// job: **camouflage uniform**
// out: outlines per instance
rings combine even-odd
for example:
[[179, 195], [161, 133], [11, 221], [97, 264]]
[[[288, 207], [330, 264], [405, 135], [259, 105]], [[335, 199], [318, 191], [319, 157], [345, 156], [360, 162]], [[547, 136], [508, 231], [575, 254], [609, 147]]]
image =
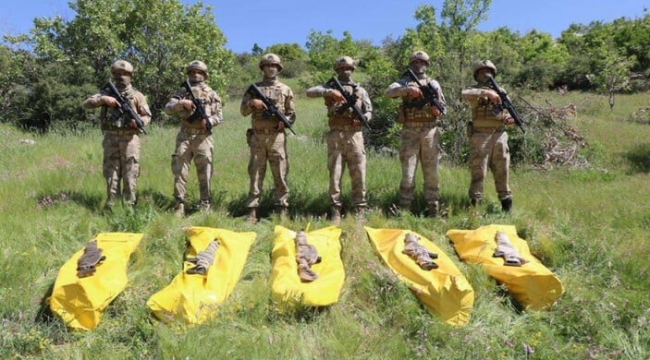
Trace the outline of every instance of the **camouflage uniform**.
[[[492, 112], [496, 105], [490, 101], [486, 94], [491, 91], [486, 80], [462, 91], [462, 99], [469, 103], [472, 113], [472, 120], [468, 126], [470, 145], [469, 163], [471, 176], [471, 183], [469, 189], [469, 196], [473, 206], [482, 201], [483, 195], [484, 180], [489, 166], [493, 174], [497, 192], [503, 208], [506, 212], [510, 209], [512, 202], [509, 184], [509, 174], [510, 154], [508, 144], [508, 137], [505, 127], [507, 120], [511, 117], [506, 110]], [[474, 72], [474, 78], [479, 81], [478, 74], [479, 70], [488, 68], [492, 73], [492, 77], [496, 75], [496, 67], [487, 59], [476, 66]]]
[[[125, 203], [132, 205], [136, 203], [136, 182], [139, 175], [140, 165], [140, 146], [139, 129], [130, 127], [131, 120], [126, 113], [119, 117], [118, 107], [112, 108], [107, 106], [101, 96], [110, 96], [106, 90], [102, 89], [100, 93], [92, 95], [84, 101], [83, 107], [87, 109], [101, 107], [99, 121], [104, 137], [102, 144], [103, 148], [103, 175], [106, 180], [107, 190], [106, 206], [111, 206], [117, 198], [122, 197]], [[151, 120], [151, 113], [145, 96], [130, 85], [130, 78], [127, 84], [122, 84], [116, 81], [116, 87], [120, 92], [121, 96], [128, 101], [130, 105], [147, 126]], [[124, 71], [133, 74], [133, 66], [124, 60], [118, 60], [110, 67], [113, 74], [118, 71]]]
[[[186, 109], [182, 101], [191, 99], [189, 93], [183, 88], [172, 97], [165, 107], [164, 112], [169, 115], [179, 113], [181, 118], [181, 127], [176, 139], [175, 151], [172, 155], [172, 172], [174, 176], [174, 195], [177, 205], [177, 211], [181, 216], [186, 197], [186, 185], [190, 166], [193, 158], [196, 167], [200, 193], [200, 207], [206, 210], [210, 208], [211, 198], [210, 182], [213, 172], [213, 144], [212, 133], [206, 128], [201, 119], [197, 119], [190, 123], [188, 119], [194, 111]], [[221, 97], [203, 81], [190, 81], [193, 96], [202, 103], [209, 122], [213, 127], [218, 125], [223, 121]], [[187, 73], [195, 69], [203, 72], [207, 78], [207, 67], [202, 61], [192, 61], [187, 68]]]
[[[348, 108], [342, 114], [336, 113], [343, 104], [332, 99], [331, 95], [333, 88], [327, 84], [320, 86], [315, 86], [307, 90], [306, 95], [311, 98], [316, 97], [324, 97], [324, 101], [327, 108], [328, 123], [330, 130], [327, 134], [328, 156], [327, 164], [330, 176], [329, 192], [332, 208], [333, 218], [340, 216], [340, 209], [342, 205], [341, 196], [341, 180], [346, 164], [349, 168], [352, 188], [352, 203], [359, 213], [367, 206], [366, 191], [366, 158], [362, 128], [362, 124], [356, 117], [352, 109]], [[366, 90], [349, 79], [343, 79], [339, 76], [340, 83], [349, 94], [355, 94], [357, 98], [356, 105], [364, 115], [367, 121], [371, 121], [372, 113], [372, 105]], [[345, 65], [354, 68], [354, 61], [347, 56], [337, 59], [334, 67], [336, 71]]]
[[[416, 106], [417, 99], [409, 93], [409, 88], [419, 86], [407, 77], [394, 82], [386, 90], [384, 94], [391, 98], [402, 97], [402, 103], [397, 120], [403, 124], [401, 135], [400, 161], [402, 166], [402, 178], [399, 191], [399, 206], [403, 209], [409, 209], [414, 199], [415, 175], [419, 161], [422, 167], [424, 182], [423, 186], [424, 196], [428, 208], [429, 216], [436, 216], [438, 211], [438, 194], [439, 190], [438, 179], [438, 167], [440, 155], [440, 149], [439, 142], [441, 134], [441, 124], [440, 115], [436, 116], [430, 104], [426, 104], [421, 109]], [[444, 96], [440, 86], [436, 80], [427, 78], [425, 73], [419, 82], [423, 85], [431, 84], [437, 90], [438, 98], [443, 106], [446, 105]], [[411, 57], [410, 66], [418, 60], [426, 61], [428, 66], [428, 55], [421, 51], [417, 51]]]
[[[255, 98], [247, 91], [243, 96], [239, 112], [244, 116], [251, 115], [251, 129], [247, 129], [247, 141], [250, 148], [250, 157], [248, 167], [250, 182], [249, 193], [245, 204], [249, 210], [249, 215], [255, 215], [260, 202], [267, 163], [269, 163], [273, 175], [275, 206], [279, 212], [285, 213], [289, 205], [289, 191], [287, 180], [289, 169], [288, 157], [286, 149], [286, 140], [284, 130], [278, 130], [279, 120], [275, 116], [267, 117], [264, 110], [259, 110], [250, 106], [249, 101]], [[284, 114], [292, 124], [295, 120], [294, 96], [290, 87], [280, 82], [276, 78], [269, 78], [265, 76], [264, 80], [255, 84], [267, 98], [274, 102], [275, 106]], [[273, 54], [265, 54], [260, 62], [259, 66], [263, 71], [265, 64], [277, 65], [280, 71], [282, 68], [279, 57]]]

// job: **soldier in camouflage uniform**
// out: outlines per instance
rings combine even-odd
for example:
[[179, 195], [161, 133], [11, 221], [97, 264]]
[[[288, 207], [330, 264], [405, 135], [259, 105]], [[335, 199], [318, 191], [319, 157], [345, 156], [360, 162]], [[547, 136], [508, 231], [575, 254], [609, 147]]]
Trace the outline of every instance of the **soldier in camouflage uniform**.
[[[99, 118], [101, 129], [104, 134], [103, 144], [103, 173], [107, 186], [107, 198], [105, 208], [110, 208], [118, 197], [122, 197], [124, 202], [130, 206], [136, 203], [136, 181], [139, 175], [140, 147], [139, 129], [134, 119], [130, 119], [126, 111], [122, 116], [118, 110], [119, 104], [116, 99], [103, 90], [99, 93], [91, 96], [84, 101], [83, 107], [87, 109], [101, 107], [100, 117]], [[131, 84], [134, 68], [128, 61], [118, 60], [111, 65], [111, 73], [115, 86], [123, 98], [127, 100], [132, 108], [139, 116], [145, 125], [149, 124], [151, 119], [151, 113], [144, 95], [135, 89]]]
[[[323, 97], [327, 108], [328, 122], [330, 130], [327, 134], [328, 156], [328, 168], [330, 175], [329, 193], [331, 202], [331, 221], [337, 224], [340, 220], [342, 203], [341, 198], [341, 179], [346, 166], [348, 166], [352, 185], [352, 203], [358, 215], [362, 215], [367, 205], [365, 180], [366, 168], [366, 158], [362, 128], [362, 120], [356, 117], [354, 111], [350, 108], [340, 114], [336, 111], [347, 101], [340, 92], [326, 84], [313, 87], [307, 90], [306, 95], [311, 98], [318, 97]], [[357, 98], [357, 106], [361, 111], [369, 122], [372, 116], [372, 105], [366, 90], [352, 81], [351, 76], [356, 67], [355, 61], [346, 55], [335, 60], [334, 67], [339, 81], [348, 94], [355, 94]]]
[[210, 182], [213, 172], [213, 143], [212, 134], [207, 126], [208, 122], [213, 128], [223, 121], [221, 97], [205, 83], [208, 77], [208, 69], [205, 63], [195, 59], [187, 65], [186, 71], [193, 94], [203, 105], [207, 119], [199, 119], [189, 122], [188, 120], [193, 113], [197, 111], [189, 93], [184, 88], [174, 95], [166, 105], [164, 110], [167, 115], [179, 113], [181, 118], [181, 127], [176, 139], [176, 147], [172, 159], [172, 170], [174, 177], [174, 197], [176, 202], [175, 215], [181, 218], [185, 213], [186, 186], [190, 165], [193, 158], [196, 167], [200, 193], [200, 209], [206, 211], [210, 210], [211, 200]]
[[[257, 221], [258, 209], [262, 192], [267, 163], [269, 162], [274, 181], [275, 212], [280, 215], [286, 215], [288, 208], [289, 189], [287, 183], [287, 177], [289, 169], [284, 123], [274, 116], [268, 116], [265, 112], [266, 106], [261, 100], [254, 97], [247, 91], [243, 96], [239, 112], [244, 116], [251, 115], [251, 128], [247, 130], [247, 141], [250, 148], [250, 157], [248, 167], [250, 182], [249, 192], [246, 204], [248, 211], [247, 221], [252, 222]], [[278, 81], [278, 73], [283, 69], [281, 60], [277, 55], [269, 53], [262, 56], [258, 66], [263, 71], [264, 79], [255, 84], [267, 98], [273, 102], [280, 112], [293, 124], [295, 120], [294, 96], [290, 87]]]
[[501, 103], [499, 95], [489, 87], [488, 76], [496, 76], [497, 70], [494, 64], [489, 60], [484, 60], [474, 66], [473, 78], [479, 83], [462, 91], [462, 99], [469, 103], [472, 113], [472, 119], [468, 126], [470, 145], [469, 163], [471, 176], [471, 181], [469, 192], [470, 202], [474, 207], [481, 202], [483, 198], [484, 179], [487, 173], [488, 167], [492, 170], [498, 195], [503, 211], [509, 211], [512, 206], [512, 197], [509, 185], [509, 170], [510, 156], [508, 144], [508, 137], [504, 127], [515, 122], [508, 112], [498, 107]]
[[[401, 135], [400, 161], [402, 168], [402, 178], [399, 190], [399, 207], [403, 209], [409, 209], [414, 199], [415, 175], [419, 160], [422, 168], [424, 180], [424, 197], [427, 204], [428, 216], [433, 217], [437, 216], [439, 210], [438, 191], [438, 168], [440, 153], [439, 141], [441, 134], [441, 113], [438, 108], [428, 103], [421, 107], [416, 103], [424, 97], [416, 82], [406, 77], [393, 83], [386, 89], [385, 94], [391, 98], [402, 97], [402, 103], [397, 120], [403, 124]], [[436, 89], [440, 103], [445, 107], [445, 99], [439, 84], [436, 80], [427, 77], [426, 70], [430, 64], [428, 54], [423, 51], [416, 51], [410, 56], [409, 66], [418, 78], [422, 85], [431, 84]]]

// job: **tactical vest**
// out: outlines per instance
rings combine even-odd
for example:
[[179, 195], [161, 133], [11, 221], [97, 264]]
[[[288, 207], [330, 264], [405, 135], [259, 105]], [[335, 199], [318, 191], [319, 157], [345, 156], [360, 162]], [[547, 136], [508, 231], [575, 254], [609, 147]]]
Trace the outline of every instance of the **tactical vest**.
[[[252, 125], [254, 129], [262, 130], [266, 129], [269, 130], [277, 128], [280, 119], [273, 115], [266, 109], [262, 110], [254, 109], [252, 113]], [[285, 102], [286, 98], [283, 92], [283, 87], [278, 85], [265, 86], [264, 84], [256, 84], [264, 95], [264, 96], [271, 100], [280, 112], [284, 113], [285, 107]]]
[[[351, 126], [356, 116], [352, 107], [347, 107], [344, 111], [339, 114], [338, 111], [344, 104], [332, 101], [331, 98], [325, 98], [325, 104], [327, 107], [328, 123], [330, 127], [347, 126]], [[355, 94], [357, 98], [355, 104], [359, 109], [363, 109], [363, 104], [362, 95], [358, 88], [358, 84], [342, 84], [343, 88], [350, 94]]]
[[[211, 105], [212, 101], [211, 96], [212, 89], [208, 86], [204, 84], [198, 84], [196, 85], [192, 85], [191, 87], [194, 97], [202, 104], [206, 114], [208, 117], [212, 115], [212, 110]], [[181, 118], [181, 126], [190, 129], [204, 129], [202, 122], [199, 120], [195, 120], [190, 123], [188, 120], [190, 116], [192, 116], [193, 112], [183, 112]], [[183, 91], [182, 99], [191, 99], [190, 95], [185, 91]]]
[[[401, 118], [402, 122], [431, 122], [436, 120], [432, 113], [432, 109], [430, 104], [426, 102], [426, 99], [420, 98], [416, 99], [410, 96], [403, 97], [401, 109]], [[406, 85], [414, 87], [418, 87], [417, 82], [409, 81]], [[427, 85], [430, 80], [426, 79], [425, 81], [421, 80], [422, 85]]]
[[[497, 109], [494, 104], [490, 103], [487, 97], [479, 97], [477, 102], [472, 108], [472, 118], [474, 127], [485, 128], [496, 128], [504, 126], [504, 121], [508, 111]], [[489, 87], [482, 86], [478, 86], [475, 88], [490, 89]]]
[[[114, 130], [124, 128], [129, 126], [131, 121], [129, 114], [121, 109], [120, 107], [111, 108], [106, 106], [102, 106], [100, 114], [101, 130]], [[134, 96], [137, 91], [135, 88], [131, 87], [127, 90], [119, 94], [129, 103], [129, 104], [134, 111], [138, 108]], [[109, 95], [102, 92], [102, 95]]]

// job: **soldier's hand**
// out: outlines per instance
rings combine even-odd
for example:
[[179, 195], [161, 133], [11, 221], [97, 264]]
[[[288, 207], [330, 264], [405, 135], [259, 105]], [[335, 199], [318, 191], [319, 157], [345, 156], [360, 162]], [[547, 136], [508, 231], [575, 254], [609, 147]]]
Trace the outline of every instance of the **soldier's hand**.
[[284, 122], [280, 121], [279, 120], [278, 125], [276, 129], [280, 132], [284, 131], [285, 127], [285, 126]]
[[181, 100], [181, 103], [185, 109], [189, 111], [193, 111], [195, 109], [195, 105], [194, 104], [191, 100], [186, 99], [182, 99], [184, 100]]
[[408, 95], [409, 95], [413, 98], [422, 98], [423, 96], [422, 92], [418, 87], [410, 86], [407, 89]]
[[352, 121], [354, 127], [360, 127], [362, 125], [362, 121], [358, 119], [354, 118], [356, 119], [353, 119], [353, 123]]
[[504, 123], [507, 125], [511, 125], [515, 123], [515, 121], [513, 117], [508, 116], [505, 120]]
[[136, 123], [135, 119], [131, 119], [130, 123], [129, 123], [128, 127], [134, 129], [138, 129], [137, 123]]
[[335, 89], [333, 89], [325, 96], [331, 98], [334, 102], [338, 103], [342, 103], [346, 102], [346, 101], [345, 97], [341, 94], [341, 92]]
[[116, 107], [120, 106], [118, 101], [114, 97], [103, 95], [102, 97], [101, 95], [101, 100], [104, 104], [105, 105], [109, 107]]
[[202, 125], [204, 130], [207, 130], [207, 121], [209, 120], [205, 119], [202, 119]]
[[501, 99], [497, 93], [493, 90], [486, 90], [485, 94], [487, 98], [488, 98], [490, 102], [497, 105], [502, 103]]
[[433, 117], [437, 118], [441, 116], [441, 112], [440, 111], [436, 106], [432, 106], [431, 109], [431, 113], [433, 116]]
[[251, 99], [250, 101], [249, 99], [248, 106], [258, 110], [266, 109], [266, 106], [262, 100], [258, 99]]

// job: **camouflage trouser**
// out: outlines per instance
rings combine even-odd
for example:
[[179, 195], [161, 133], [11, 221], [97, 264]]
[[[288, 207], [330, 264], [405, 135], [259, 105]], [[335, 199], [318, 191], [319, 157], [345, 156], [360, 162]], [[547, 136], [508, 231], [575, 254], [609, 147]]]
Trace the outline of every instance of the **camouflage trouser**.
[[470, 146], [469, 161], [471, 180], [469, 191], [469, 195], [470, 199], [480, 201], [483, 197], [484, 178], [487, 174], [488, 166], [492, 172], [494, 177], [497, 193], [500, 200], [506, 199], [511, 197], [511, 192], [509, 186], [509, 172], [510, 156], [508, 144], [508, 136], [506, 132], [500, 131], [493, 133], [486, 133], [474, 132], [470, 139]]
[[438, 201], [438, 172], [439, 156], [440, 150], [439, 145], [440, 131], [438, 126], [431, 128], [403, 128], [401, 135], [400, 159], [402, 168], [402, 178], [399, 191], [399, 206], [405, 208], [409, 208], [414, 199], [415, 175], [419, 161], [421, 163], [424, 180], [423, 189], [425, 198], [427, 205], [431, 205]]
[[[103, 141], [103, 173], [107, 186], [107, 203], [111, 203], [121, 196], [126, 203], [130, 204], [134, 204], [136, 200], [136, 182], [139, 175], [140, 141], [139, 136], [134, 134], [125, 135], [111, 134], [105, 133]], [[120, 187], [121, 180], [123, 184], [122, 190]]]
[[211, 198], [210, 182], [213, 172], [213, 140], [210, 134], [205, 134], [191, 135], [181, 130], [176, 137], [176, 149], [174, 154], [172, 154], [172, 172], [174, 176], [174, 197], [177, 203], [184, 203], [186, 196], [186, 187], [190, 166], [193, 158], [196, 168], [200, 194], [200, 200], [203, 205], [210, 204]]
[[267, 133], [253, 133], [250, 138], [250, 157], [248, 167], [250, 182], [248, 198], [245, 205], [249, 208], [258, 208], [263, 187], [264, 178], [266, 173], [267, 160], [270, 166], [274, 181], [274, 206], [289, 207], [288, 203], [289, 191], [287, 183], [287, 177], [289, 170], [288, 156], [286, 150], [285, 133], [270, 131]]
[[332, 130], [327, 134], [328, 156], [328, 162], [327, 164], [330, 176], [329, 193], [332, 205], [341, 207], [341, 180], [347, 163], [351, 180], [352, 194], [352, 202], [355, 207], [367, 207], [366, 196], [365, 176], [366, 170], [366, 158], [362, 132]]

